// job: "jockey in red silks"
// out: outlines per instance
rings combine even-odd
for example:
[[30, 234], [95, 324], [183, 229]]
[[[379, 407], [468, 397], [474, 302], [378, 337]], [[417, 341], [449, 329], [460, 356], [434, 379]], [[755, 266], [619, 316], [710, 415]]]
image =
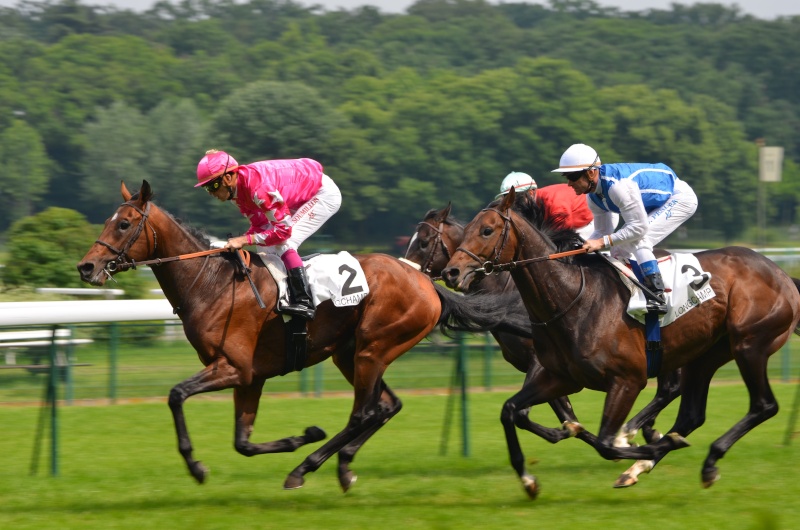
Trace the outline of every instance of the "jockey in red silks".
[[249, 219], [251, 226], [244, 235], [230, 238], [225, 246], [232, 249], [238, 249], [245, 245], [257, 245], [262, 252], [278, 255], [287, 268], [290, 304], [282, 311], [313, 320], [315, 311], [303, 263], [297, 251], [298, 247], [340, 209], [342, 199], [341, 192], [331, 178], [324, 174], [320, 163], [309, 158], [259, 161], [240, 166], [235, 159], [223, 151], [211, 150], [198, 162], [196, 187], [203, 187], [207, 192], [221, 201], [234, 201], [243, 215]]

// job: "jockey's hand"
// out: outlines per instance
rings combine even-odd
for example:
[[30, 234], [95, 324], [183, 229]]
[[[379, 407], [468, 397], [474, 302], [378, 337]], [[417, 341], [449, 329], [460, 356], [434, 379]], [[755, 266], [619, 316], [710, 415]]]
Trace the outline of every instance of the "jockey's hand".
[[239, 236], [228, 239], [227, 243], [224, 248], [233, 249], [239, 249], [248, 244], [247, 236]]
[[592, 239], [588, 240], [584, 243], [582, 248], [589, 252], [593, 252], [603, 250], [605, 246], [602, 238], [598, 239]]

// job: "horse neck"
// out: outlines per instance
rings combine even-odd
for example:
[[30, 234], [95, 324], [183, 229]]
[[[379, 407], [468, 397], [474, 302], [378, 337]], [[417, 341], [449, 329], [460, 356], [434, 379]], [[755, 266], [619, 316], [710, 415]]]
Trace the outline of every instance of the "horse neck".
[[[211, 275], [219, 274], [219, 270], [224, 261], [217, 255], [184, 259], [150, 266], [166, 297], [175, 308], [202, 305], [203, 300], [213, 300], [214, 296], [208, 296], [209, 282], [205, 281]], [[202, 251], [207, 249], [179, 223], [174, 218], [162, 211], [155, 209], [150, 219], [157, 236], [157, 246], [153, 257], [164, 259]], [[187, 304], [188, 296], [192, 296], [194, 304]], [[205, 296], [193, 296], [202, 292]]]
[[[511, 274], [529, 312], [541, 321], [548, 321], [574, 301], [581, 291], [581, 267], [554, 260], [542, 260], [514, 267]], [[534, 228], [518, 214], [512, 212], [513, 225], [517, 235], [514, 245], [514, 261], [522, 261], [530, 259], [539, 259], [556, 252], [555, 248], [543, 234]]]

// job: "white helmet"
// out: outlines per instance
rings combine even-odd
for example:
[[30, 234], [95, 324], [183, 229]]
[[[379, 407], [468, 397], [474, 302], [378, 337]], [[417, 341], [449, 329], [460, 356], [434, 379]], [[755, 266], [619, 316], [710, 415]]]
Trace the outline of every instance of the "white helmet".
[[559, 168], [553, 170], [552, 172], [566, 173], [589, 169], [595, 169], [601, 164], [598, 153], [591, 147], [585, 144], [573, 144], [561, 156]]
[[503, 180], [500, 187], [500, 193], [494, 198], [497, 199], [507, 194], [512, 187], [518, 192], [537, 189], [537, 185], [534, 179], [528, 174], [520, 172], [510, 172]]

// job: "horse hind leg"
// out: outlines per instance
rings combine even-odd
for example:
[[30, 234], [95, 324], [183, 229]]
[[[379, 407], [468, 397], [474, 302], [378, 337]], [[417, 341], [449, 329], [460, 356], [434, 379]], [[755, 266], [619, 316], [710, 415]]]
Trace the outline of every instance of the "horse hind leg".
[[359, 435], [338, 452], [338, 476], [340, 485], [343, 491], [346, 493], [357, 479], [357, 475], [352, 472], [350, 465], [354, 459], [356, 453], [361, 447], [381, 426], [387, 422], [401, 410], [402, 406], [402, 402], [382, 380], [381, 383], [383, 391], [379, 405], [381, 408], [381, 414], [384, 418], [380, 423], [373, 425]]
[[[360, 446], [392, 416], [386, 416], [386, 409], [381, 406], [382, 384], [382, 376], [388, 363], [384, 362], [387, 356], [380, 360], [363, 351], [355, 368], [352, 379], [348, 378], [353, 384], [355, 391], [354, 407], [346, 427], [308, 457], [289, 474], [284, 484], [284, 489], [297, 489], [304, 485], [304, 477], [307, 473], [315, 471], [334, 454], [353, 442]], [[377, 348], [377, 351], [388, 351], [388, 348]], [[394, 349], [400, 349], [405, 345], [401, 344]], [[348, 372], [340, 367], [344, 374]], [[350, 479], [348, 486], [353, 483]]]
[[708, 455], [703, 464], [701, 472], [701, 479], [703, 487], [708, 488], [721, 477], [716, 466], [717, 461], [723, 457], [733, 444], [756, 426], [773, 417], [778, 413], [778, 405], [769, 383], [766, 370], [769, 355], [762, 355], [751, 360], [740, 357], [735, 359], [749, 392], [750, 400], [749, 410], [745, 416], [723, 435], [712, 443]]

